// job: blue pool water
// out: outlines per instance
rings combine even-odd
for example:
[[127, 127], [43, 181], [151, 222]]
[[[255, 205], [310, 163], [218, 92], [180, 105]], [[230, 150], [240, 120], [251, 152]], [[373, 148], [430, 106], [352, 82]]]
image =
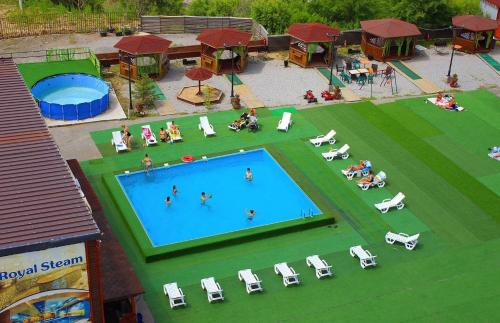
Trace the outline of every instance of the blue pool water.
[[[315, 215], [321, 213], [318, 208], [264, 148], [242, 153], [228, 155], [190, 163], [154, 169], [148, 176], [143, 172], [119, 175], [117, 178], [154, 246], [159, 246], [246, 229], [299, 218], [307, 214]], [[213, 196], [205, 205], [201, 205], [200, 198], [202, 191]], [[254, 178], [251, 182], [245, 181], [245, 171], [247, 167], [251, 168]], [[257, 213], [252, 220], [248, 220], [245, 209], [254, 209]], [[172, 203], [169, 207], [164, 203], [166, 195], [172, 198]], [[172, 185], [176, 185], [178, 192], [176, 197], [171, 194]]]

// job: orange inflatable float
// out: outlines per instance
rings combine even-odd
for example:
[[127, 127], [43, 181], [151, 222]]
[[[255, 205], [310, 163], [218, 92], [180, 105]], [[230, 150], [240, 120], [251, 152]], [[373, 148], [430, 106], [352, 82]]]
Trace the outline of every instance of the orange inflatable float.
[[192, 155], [186, 155], [184, 156], [180, 159], [184, 162], [192, 162], [194, 159]]

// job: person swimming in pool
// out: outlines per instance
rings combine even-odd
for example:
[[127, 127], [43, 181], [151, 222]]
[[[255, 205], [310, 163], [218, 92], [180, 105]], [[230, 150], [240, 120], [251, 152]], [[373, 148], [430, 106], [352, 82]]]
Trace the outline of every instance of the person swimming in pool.
[[173, 185], [172, 190], [173, 197], [174, 196], [176, 196], [177, 192], [177, 190], [176, 185]]
[[249, 210], [245, 209], [245, 212], [247, 215], [248, 220], [252, 220], [256, 213], [255, 210], [251, 209]]
[[149, 171], [152, 167], [152, 159], [147, 155], [149, 154], [145, 154], [145, 156], [141, 162], [144, 167], [145, 165], [146, 174], [149, 174]]
[[165, 203], [169, 208], [171, 205], [171, 200], [170, 196], [167, 196], [165, 199]]
[[205, 205], [205, 204], [207, 200], [212, 198], [212, 195], [211, 194], [207, 194], [204, 192], [202, 192], [201, 195], [201, 204], [204, 205]]
[[253, 175], [249, 167], [248, 169], [247, 167], [245, 175], [245, 179], [248, 181], [252, 181], [253, 179]]

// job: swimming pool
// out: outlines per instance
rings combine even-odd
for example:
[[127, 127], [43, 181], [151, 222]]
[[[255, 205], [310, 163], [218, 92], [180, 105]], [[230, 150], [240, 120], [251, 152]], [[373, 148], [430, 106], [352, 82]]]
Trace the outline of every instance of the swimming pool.
[[78, 120], [93, 117], [105, 111], [109, 105], [109, 86], [102, 80], [94, 76], [85, 74], [59, 74], [41, 80], [34, 85], [31, 90], [33, 95], [38, 102], [42, 115], [48, 118], [54, 119], [71, 120]]
[[[203, 161], [199, 161], [154, 169], [148, 176], [142, 171], [129, 174], [116, 175], [120, 184], [149, 238], [153, 246], [157, 247], [271, 224], [300, 218], [321, 213], [319, 209], [264, 148], [250, 151], [213, 158]], [[200, 201], [201, 191], [214, 196], [203, 205]], [[254, 178], [251, 182], [245, 181], [245, 171], [247, 167], [251, 168]], [[252, 220], [248, 220], [245, 210], [255, 209], [256, 214]], [[172, 203], [169, 207], [164, 203], [166, 195], [172, 198]], [[172, 185], [176, 185], [178, 192], [175, 197], [171, 194]]]

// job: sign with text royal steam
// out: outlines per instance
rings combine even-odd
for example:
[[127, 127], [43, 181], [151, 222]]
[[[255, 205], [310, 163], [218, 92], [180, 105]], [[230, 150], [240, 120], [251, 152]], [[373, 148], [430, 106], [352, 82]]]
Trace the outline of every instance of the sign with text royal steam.
[[65, 322], [90, 322], [90, 307], [85, 245], [81, 243], [39, 251], [0, 257], [0, 323], [9, 322], [13, 323], [48, 322], [60, 321]]

